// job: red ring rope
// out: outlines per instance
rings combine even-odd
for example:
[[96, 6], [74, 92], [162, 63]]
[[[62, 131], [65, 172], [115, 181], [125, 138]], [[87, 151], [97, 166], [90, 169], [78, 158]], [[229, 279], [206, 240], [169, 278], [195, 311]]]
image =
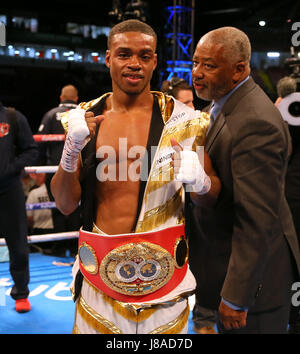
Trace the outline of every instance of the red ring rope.
[[55, 141], [64, 141], [65, 139], [65, 135], [63, 134], [47, 134], [45, 135], [33, 135], [35, 141], [38, 142]]

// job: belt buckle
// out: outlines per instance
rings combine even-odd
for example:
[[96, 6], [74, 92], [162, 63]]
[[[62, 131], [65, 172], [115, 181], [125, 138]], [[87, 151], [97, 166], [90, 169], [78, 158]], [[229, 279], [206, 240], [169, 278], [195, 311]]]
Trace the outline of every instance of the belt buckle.
[[129, 243], [118, 247], [109, 252], [102, 260], [99, 268], [99, 272], [102, 280], [108, 287], [117, 292], [126, 295], [137, 296], [149, 294], [163, 287], [171, 278], [174, 272], [175, 262], [173, 258], [169, 252], [160, 246], [149, 242], [140, 242], [138, 243]]

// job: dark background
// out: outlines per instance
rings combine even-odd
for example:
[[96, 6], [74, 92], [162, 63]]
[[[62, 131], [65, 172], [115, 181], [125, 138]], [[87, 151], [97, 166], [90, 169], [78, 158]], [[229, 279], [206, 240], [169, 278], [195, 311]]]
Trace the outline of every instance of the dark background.
[[[0, 60], [0, 100], [7, 106], [14, 106], [25, 114], [29, 121], [33, 131], [35, 133], [45, 112], [59, 104], [59, 96], [62, 86], [71, 83], [79, 88], [79, 101], [87, 101], [97, 97], [111, 89], [108, 71], [104, 66], [99, 64], [99, 68], [73, 63], [66, 63], [59, 65], [44, 65], [37, 59], [21, 64], [13, 59]], [[225, 0], [221, 2], [195, 0], [195, 15], [194, 40], [195, 44], [203, 34], [212, 29], [223, 26], [234, 26], [246, 31], [251, 41], [253, 51], [280, 51], [289, 52], [291, 43], [291, 24], [300, 20], [300, 1], [279, 1], [261, 0], [241, 1]], [[2, 2], [0, 6], [0, 14], [10, 14], [16, 16], [27, 16], [37, 17], [39, 22], [39, 33], [31, 40], [54, 44], [63, 41], [71, 50], [74, 39], [65, 35], [61, 40], [59, 36], [65, 33], [65, 22], [73, 22], [109, 26], [115, 24], [115, 19], [107, 14], [113, 9], [113, 1], [90, 0], [78, 3], [71, 1], [44, 1], [36, 2], [26, 1], [17, 6], [12, 2]], [[154, 28], [158, 35], [158, 48], [159, 64], [152, 80], [152, 89], [157, 90], [160, 86], [160, 72], [165, 66], [164, 59], [166, 14], [164, 10], [167, 5], [172, 5], [173, 1], [160, 0], [145, 1], [148, 5], [145, 11], [146, 21]], [[273, 75], [268, 72], [272, 87], [263, 87], [272, 99], [276, 99], [274, 88], [278, 79], [290, 71], [285, 67], [267, 69], [273, 71]], [[11, 29], [7, 25], [7, 42], [25, 42], [31, 34]], [[106, 43], [104, 39], [94, 40], [85, 40], [80, 42], [87, 47], [95, 49], [101, 48], [106, 49]], [[267, 21], [267, 26], [263, 27], [258, 26], [259, 19]], [[123, 10], [129, 1], [124, 0], [119, 2]], [[253, 76], [259, 81], [260, 77], [254, 67]], [[58, 39], [53, 42], [53, 36]]]

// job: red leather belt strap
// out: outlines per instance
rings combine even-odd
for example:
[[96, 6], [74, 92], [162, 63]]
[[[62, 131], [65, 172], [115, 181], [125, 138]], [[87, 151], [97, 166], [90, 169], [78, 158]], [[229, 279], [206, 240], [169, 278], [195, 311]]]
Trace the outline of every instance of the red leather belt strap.
[[187, 271], [187, 244], [185, 238], [184, 225], [179, 225], [159, 231], [140, 233], [109, 236], [79, 230], [79, 261], [80, 269], [85, 278], [94, 286], [107, 295], [117, 300], [124, 302], [145, 302], [157, 299], [169, 293], [178, 286], [183, 279]]

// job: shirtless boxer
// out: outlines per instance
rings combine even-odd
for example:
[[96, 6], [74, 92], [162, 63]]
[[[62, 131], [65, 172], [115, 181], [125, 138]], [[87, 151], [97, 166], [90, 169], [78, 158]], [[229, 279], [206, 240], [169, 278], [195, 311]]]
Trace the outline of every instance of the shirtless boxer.
[[[73, 268], [74, 282], [72, 286], [76, 307], [76, 315], [73, 333], [186, 333], [189, 313], [187, 297], [195, 288], [195, 282], [187, 263], [187, 248], [184, 233], [184, 184], [189, 185], [193, 200], [200, 204], [216, 197], [220, 189], [219, 182], [206, 156], [204, 171], [194, 150], [203, 142], [210, 119], [205, 113], [193, 110], [172, 98], [150, 90], [150, 81], [157, 64], [156, 45], [156, 36], [151, 27], [137, 20], [127, 20], [113, 27], [108, 38], [108, 49], [106, 53], [106, 64], [110, 70], [113, 91], [87, 103], [82, 103], [74, 110], [70, 111], [62, 121], [68, 132], [59, 168], [52, 180], [52, 191], [58, 208], [65, 214], [69, 214], [81, 203], [84, 224], [80, 231], [78, 256]], [[133, 178], [136, 174], [140, 177], [145, 166], [149, 166], [147, 179]], [[152, 146], [157, 146], [152, 165], [149, 157]]]

